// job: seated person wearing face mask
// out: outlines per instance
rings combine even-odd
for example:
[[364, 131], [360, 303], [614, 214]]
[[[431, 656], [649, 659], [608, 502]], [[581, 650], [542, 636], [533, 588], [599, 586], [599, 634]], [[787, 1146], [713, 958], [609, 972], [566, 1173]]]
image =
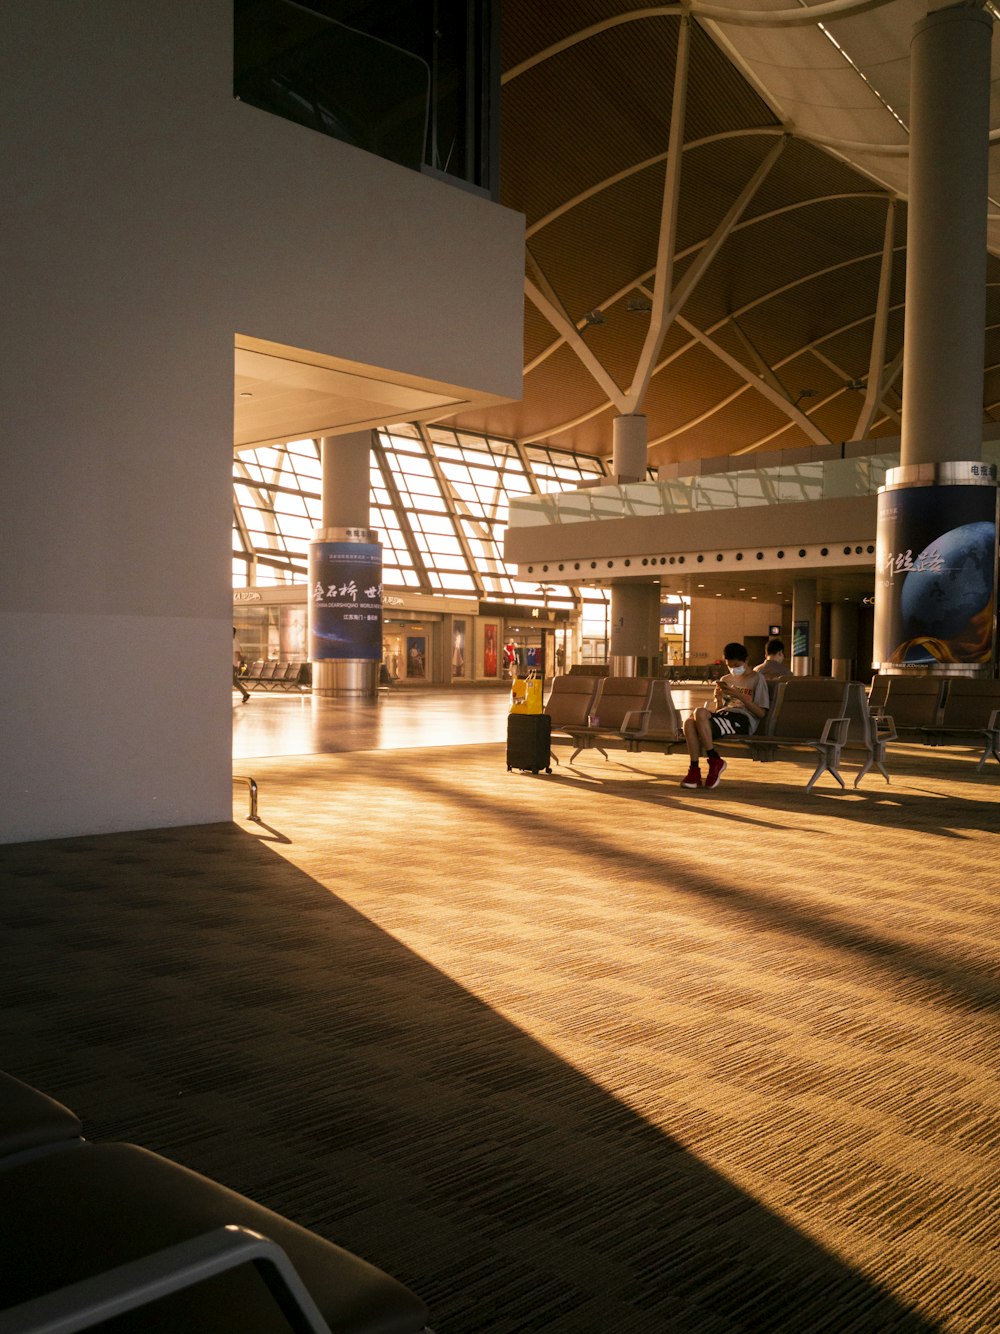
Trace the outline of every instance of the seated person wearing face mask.
[[[680, 786], [687, 788], [715, 788], [727, 766], [715, 747], [715, 740], [729, 736], [754, 734], [769, 705], [769, 694], [766, 680], [762, 675], [747, 668], [748, 651], [742, 643], [731, 642], [725, 646], [723, 654], [728, 670], [716, 683], [711, 708], [699, 707], [684, 723], [684, 733], [691, 765]], [[700, 755], [703, 751], [708, 755], [708, 773], [703, 785], [699, 764]]]

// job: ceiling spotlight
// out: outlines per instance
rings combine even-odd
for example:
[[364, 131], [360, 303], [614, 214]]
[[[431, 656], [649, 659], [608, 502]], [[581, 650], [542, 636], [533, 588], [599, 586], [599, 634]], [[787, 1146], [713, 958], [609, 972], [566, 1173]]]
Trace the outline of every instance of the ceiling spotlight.
[[629, 313], [647, 313], [652, 311], [652, 303], [647, 299], [640, 297], [633, 297], [628, 299], [626, 308]]
[[802, 400], [818, 396], [818, 390], [811, 388], [799, 388], [794, 401], [794, 406], [797, 406]]
[[847, 387], [852, 390], [860, 390], [864, 389], [866, 383], [864, 379], [852, 379], [847, 382]]
[[600, 310], [594, 309], [586, 314], [583, 318], [585, 326], [601, 325], [605, 323], [605, 319], [603, 314]]

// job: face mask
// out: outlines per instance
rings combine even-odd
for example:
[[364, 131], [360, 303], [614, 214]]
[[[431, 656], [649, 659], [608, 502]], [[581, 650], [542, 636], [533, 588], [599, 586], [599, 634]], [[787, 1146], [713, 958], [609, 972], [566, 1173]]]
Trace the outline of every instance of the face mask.
[[743, 675], [746, 671], [745, 665], [743, 666], [735, 666], [731, 668], [731, 674], [735, 676], [739, 676]]

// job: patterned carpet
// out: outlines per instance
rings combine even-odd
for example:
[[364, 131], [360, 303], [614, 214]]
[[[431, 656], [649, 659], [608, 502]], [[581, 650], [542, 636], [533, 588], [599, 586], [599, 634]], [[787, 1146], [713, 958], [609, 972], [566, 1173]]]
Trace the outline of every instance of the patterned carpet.
[[683, 792], [679, 757], [590, 755], [546, 778], [507, 773], [498, 745], [254, 761], [264, 826], [247, 823], [245, 794], [236, 788], [235, 824], [0, 847], [2, 1066], [73, 1106], [92, 1138], [138, 1141], [223, 1181], [372, 1260], [421, 1293], [438, 1334], [619, 1331], [623, 1334], [1000, 1330], [997, 896], [1000, 771], [977, 775], [969, 753], [900, 749], [890, 785], [870, 776], [859, 793], [803, 792], [806, 767], [733, 760], [717, 792]]

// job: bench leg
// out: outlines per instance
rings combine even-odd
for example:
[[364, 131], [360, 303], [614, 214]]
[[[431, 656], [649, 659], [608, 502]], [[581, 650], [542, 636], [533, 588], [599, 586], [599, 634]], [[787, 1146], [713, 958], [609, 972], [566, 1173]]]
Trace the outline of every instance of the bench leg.
[[854, 779], [853, 787], [857, 788], [863, 777], [865, 777], [874, 766], [889, 784], [890, 777], [884, 763], [885, 755], [884, 745], [876, 744], [868, 754], [868, 758]]
[[990, 732], [987, 735], [986, 744], [982, 755], [977, 765], [977, 772], [982, 771], [985, 767], [989, 758], [992, 756], [1000, 763], [1000, 749], [998, 749], [998, 740], [1000, 740], [1000, 734]]
[[816, 768], [806, 786], [806, 791], [810, 793], [818, 778], [825, 772], [829, 772], [836, 780], [842, 790], [847, 787], [839, 771], [839, 755], [836, 749], [824, 747], [818, 751], [819, 759]]
[[571, 734], [572, 739], [576, 747], [570, 759], [570, 765], [574, 762], [576, 758], [583, 750], [596, 749], [604, 758], [607, 762], [608, 757], [607, 753], [597, 742], [593, 737], [586, 736], [581, 738], [579, 734]]

